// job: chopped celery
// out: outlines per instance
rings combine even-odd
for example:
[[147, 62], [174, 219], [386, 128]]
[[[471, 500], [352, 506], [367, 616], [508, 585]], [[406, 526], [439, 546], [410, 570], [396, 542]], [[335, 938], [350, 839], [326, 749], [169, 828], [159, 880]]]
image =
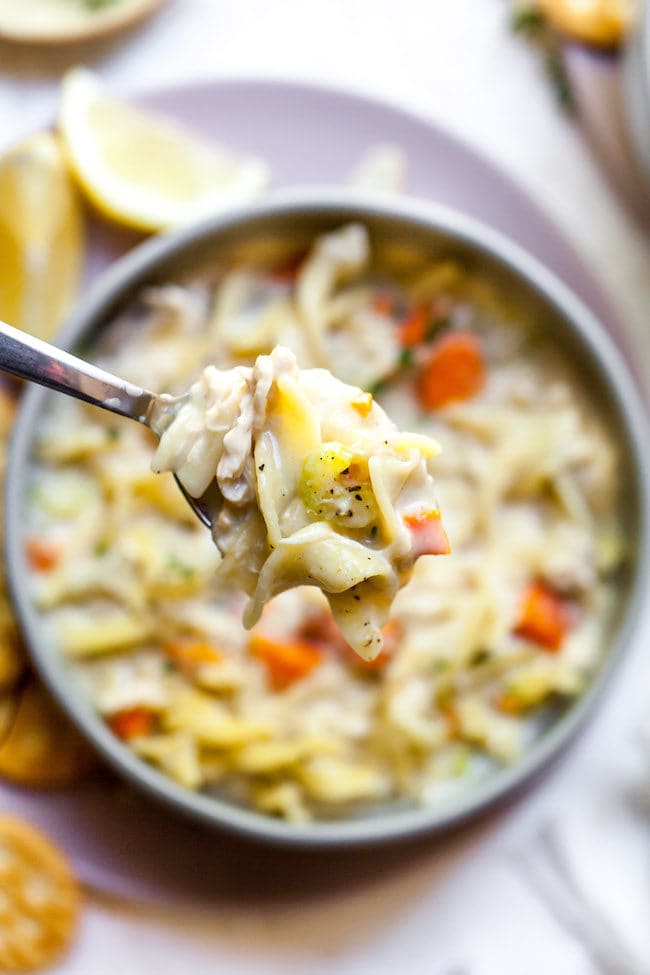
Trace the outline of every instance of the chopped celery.
[[318, 517], [350, 529], [366, 528], [377, 520], [377, 510], [370, 482], [366, 460], [355, 458], [352, 453], [340, 443], [330, 442], [323, 444], [305, 457], [300, 484], [300, 496], [307, 510]]

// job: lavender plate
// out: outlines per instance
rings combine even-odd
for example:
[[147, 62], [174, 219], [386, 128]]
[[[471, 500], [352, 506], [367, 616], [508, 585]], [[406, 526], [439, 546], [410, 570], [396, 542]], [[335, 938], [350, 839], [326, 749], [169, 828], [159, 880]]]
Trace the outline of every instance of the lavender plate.
[[[262, 155], [270, 162], [275, 186], [340, 184], [366, 147], [389, 140], [403, 147], [409, 162], [409, 192], [455, 208], [502, 231], [557, 273], [621, 340], [615, 317], [597, 284], [557, 229], [519, 187], [468, 147], [425, 121], [379, 102], [318, 87], [277, 82], [237, 81], [199, 84], [143, 96], [140, 102], [175, 117], [201, 134]], [[43, 827], [66, 848], [84, 882], [113, 894], [146, 899], [173, 898], [182, 894], [223, 897], [252, 885], [258, 892], [265, 877], [273, 879], [272, 889], [305, 890], [305, 875], [313, 892], [332, 887], [335, 875], [345, 886], [353, 876], [375, 875], [376, 861], [371, 852], [329, 851], [320, 858], [314, 852], [265, 850], [178, 819], [105, 772], [70, 790], [47, 795], [21, 791], [0, 782], [0, 808], [28, 818]], [[135, 236], [95, 223], [90, 227], [90, 250], [87, 273], [89, 281], [136, 242]], [[389, 864], [398, 854], [392, 853], [381, 861]], [[445, 839], [446, 853], [454, 840]]]

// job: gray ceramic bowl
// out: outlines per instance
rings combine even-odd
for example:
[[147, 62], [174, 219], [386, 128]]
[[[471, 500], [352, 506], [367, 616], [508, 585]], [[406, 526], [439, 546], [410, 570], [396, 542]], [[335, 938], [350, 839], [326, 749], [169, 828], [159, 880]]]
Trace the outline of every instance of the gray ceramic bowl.
[[425, 808], [400, 805], [382, 807], [358, 818], [297, 826], [278, 821], [221, 799], [186, 791], [138, 759], [111, 734], [84, 699], [30, 599], [23, 542], [25, 492], [35, 431], [50, 394], [36, 387], [27, 391], [19, 414], [10, 457], [6, 498], [6, 545], [9, 582], [32, 658], [43, 678], [65, 710], [112, 767], [125, 778], [174, 809], [209, 824], [227, 828], [268, 841], [317, 846], [370, 843], [441, 830], [477, 814], [522, 785], [565, 747], [606, 685], [636, 626], [650, 556], [648, 475], [643, 471], [642, 450], [647, 443], [645, 423], [631, 376], [606, 331], [561, 282], [518, 247], [486, 227], [455, 213], [424, 202], [314, 191], [274, 196], [259, 205], [144, 243], [112, 267], [84, 299], [58, 340], [63, 347], [86, 346], [142, 285], [166, 279], [210, 260], [263, 259], [266, 254], [301, 250], [315, 235], [353, 219], [367, 224], [382, 261], [389, 265], [453, 255], [500, 281], [531, 318], [543, 321], [546, 332], [574, 363], [607, 419], [621, 450], [620, 476], [624, 491], [624, 512], [633, 549], [628, 572], [622, 581], [619, 613], [606, 655], [586, 694], [553, 717], [537, 742], [515, 766], [500, 770], [443, 805]]

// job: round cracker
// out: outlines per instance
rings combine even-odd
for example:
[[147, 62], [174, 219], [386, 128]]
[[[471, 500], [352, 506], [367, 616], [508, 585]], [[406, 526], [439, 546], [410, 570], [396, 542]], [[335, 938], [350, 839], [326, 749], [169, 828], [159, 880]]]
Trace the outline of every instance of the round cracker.
[[18, 784], [40, 788], [52, 788], [66, 786], [76, 781], [97, 764], [96, 756], [54, 703], [43, 687], [34, 679], [30, 679], [19, 699], [15, 716], [9, 731], [0, 745], [0, 775]]
[[70, 946], [77, 926], [80, 908], [80, 890], [66, 857], [48, 838], [25, 822], [9, 816], [0, 816], [0, 970], [4, 972], [30, 971], [48, 967], [58, 960]]
[[0, 694], [0, 745], [8, 733], [15, 715], [18, 698], [18, 692]]
[[10, 690], [17, 684], [24, 673], [26, 668], [26, 656], [19, 636], [17, 632], [15, 622], [1, 585], [0, 586], [0, 693]]
[[25, 657], [18, 641], [11, 639], [4, 639], [0, 628], [0, 692], [4, 692], [12, 689], [19, 681], [25, 669]]

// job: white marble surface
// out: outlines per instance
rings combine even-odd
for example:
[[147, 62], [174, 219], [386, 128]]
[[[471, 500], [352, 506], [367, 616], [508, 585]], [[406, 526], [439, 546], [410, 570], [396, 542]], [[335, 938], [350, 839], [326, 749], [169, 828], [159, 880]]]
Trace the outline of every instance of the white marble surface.
[[[650, 818], [632, 810], [628, 794], [650, 775], [650, 757], [644, 763], [637, 730], [650, 702], [650, 627], [619, 674], [603, 709], [567, 759], [531, 793], [501, 816], [476, 829], [446, 857], [437, 849], [351, 890], [292, 906], [225, 903], [208, 916], [189, 916], [112, 903], [91, 894], [75, 950], [58, 971], [67, 975], [123, 975], [227, 972], [231, 975], [320, 975], [335, 970], [342, 975], [406, 972], [410, 975], [583, 975], [599, 971], [582, 946], [539, 901], [520, 869], [521, 851], [535, 846], [538, 828], [549, 821], [557, 822], [580, 880], [609, 914], [641, 959], [650, 959]], [[540, 199], [580, 249], [617, 302], [650, 379], [649, 309], [650, 305], [650, 244], [620, 206], [575, 126], [558, 112], [538, 64], [523, 43], [508, 34], [506, 0], [273, 0], [172, 0], [159, 17], [118, 45], [83, 51], [84, 59], [119, 89], [152, 87], [207, 75], [255, 75], [328, 81], [391, 98], [444, 124], [500, 163]], [[58, 74], [68, 58], [15, 52], [2, 46], [0, 50], [0, 143], [8, 143], [53, 116]]]

